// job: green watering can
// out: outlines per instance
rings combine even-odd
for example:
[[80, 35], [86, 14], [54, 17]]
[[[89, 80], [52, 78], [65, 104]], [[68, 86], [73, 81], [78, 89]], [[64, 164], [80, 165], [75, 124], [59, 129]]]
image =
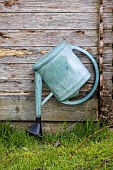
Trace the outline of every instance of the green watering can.
[[[51, 50], [47, 53], [33, 65], [33, 69], [35, 72], [35, 88], [36, 108], [36, 123], [29, 128], [28, 132], [35, 135], [42, 135], [41, 120], [41, 108], [49, 99], [52, 95], [54, 95], [58, 101], [64, 104], [71, 105], [75, 105], [83, 103], [91, 97], [95, 91], [97, 87], [99, 79], [99, 71], [98, 66], [95, 60], [90, 53], [79, 47], [70, 44], [64, 41], [62, 43], [58, 44], [55, 48]], [[71, 98], [78, 96], [80, 90], [83, 85], [88, 81], [91, 76], [90, 72], [87, 69], [75, 54], [72, 50], [77, 50], [85, 54], [92, 62], [94, 66], [95, 72], [95, 81], [93, 87], [89, 93], [84, 97], [81, 99], [73, 101], [70, 101]], [[42, 79], [50, 90], [51, 92], [42, 102]]]

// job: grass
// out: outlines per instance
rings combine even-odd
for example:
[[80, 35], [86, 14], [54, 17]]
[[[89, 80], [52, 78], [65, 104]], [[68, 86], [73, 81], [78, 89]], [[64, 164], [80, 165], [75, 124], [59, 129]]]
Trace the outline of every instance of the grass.
[[63, 132], [59, 132], [55, 134], [50, 133], [48, 134], [44, 134], [43, 137], [39, 138], [30, 135], [24, 131], [20, 130], [14, 129], [10, 127], [10, 123], [6, 122], [0, 124], [0, 170], [113, 170], [113, 132], [106, 128], [100, 129], [100, 123], [88, 123], [90, 122], [82, 123], [77, 123], [72, 131], [67, 133], [65, 128]]

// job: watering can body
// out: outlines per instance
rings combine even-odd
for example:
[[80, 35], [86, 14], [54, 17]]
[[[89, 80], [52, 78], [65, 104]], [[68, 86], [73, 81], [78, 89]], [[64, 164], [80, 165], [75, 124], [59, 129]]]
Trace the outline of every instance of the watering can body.
[[90, 72], [87, 69], [80, 60], [74, 53], [73, 50], [73, 46], [69, 45], [67, 42], [63, 42], [57, 46], [52, 50], [48, 53], [43, 56], [33, 67], [34, 70], [38, 72], [41, 76], [43, 80], [47, 86], [53, 93], [55, 97], [56, 97], [58, 101], [64, 101], [73, 97], [77, 96], [81, 87], [86, 83], [91, 76]]

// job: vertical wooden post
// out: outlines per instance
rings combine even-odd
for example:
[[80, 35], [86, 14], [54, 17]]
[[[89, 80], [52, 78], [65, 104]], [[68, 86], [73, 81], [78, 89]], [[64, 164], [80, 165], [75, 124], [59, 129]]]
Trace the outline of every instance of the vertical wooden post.
[[102, 109], [103, 103], [103, 0], [100, 0], [99, 3], [99, 42], [98, 46], [99, 58], [99, 62], [100, 76], [100, 85], [99, 90], [100, 94], [98, 95], [100, 95], [99, 106], [99, 110], [101, 118], [102, 118], [103, 113]]
[[[104, 12], [103, 6], [105, 1], [101, 0], [99, 2], [99, 45], [98, 43], [99, 48], [98, 53], [99, 51], [99, 58], [100, 76], [100, 101], [99, 105], [100, 111], [100, 116], [102, 120], [108, 123], [112, 122], [111, 121], [111, 118], [113, 114], [112, 101], [112, 56], [111, 58], [112, 52], [112, 40], [111, 36], [108, 40], [107, 44], [106, 45], [105, 39], [105, 35], [112, 31], [112, 28], [104, 28], [105, 26], [104, 27], [106, 20], [105, 22], [105, 17], [106, 17], [108, 13]], [[109, 53], [108, 54], [103, 50], [107, 50], [105, 49], [109, 49]], [[108, 17], [108, 24], [110, 19]], [[109, 13], [110, 15], [110, 12]]]

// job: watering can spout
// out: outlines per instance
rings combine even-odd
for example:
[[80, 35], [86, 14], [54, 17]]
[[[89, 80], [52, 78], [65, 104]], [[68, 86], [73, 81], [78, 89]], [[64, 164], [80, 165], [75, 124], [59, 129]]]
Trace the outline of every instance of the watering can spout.
[[35, 72], [35, 95], [36, 101], [35, 99], [36, 105], [36, 123], [31, 126], [28, 130], [29, 133], [34, 135], [41, 136], [42, 134], [41, 119], [41, 107], [42, 93], [42, 79], [38, 72]]
[[42, 132], [41, 121], [41, 117], [37, 118], [36, 119], [36, 123], [31, 126], [28, 130], [29, 133], [33, 135], [42, 136]]

